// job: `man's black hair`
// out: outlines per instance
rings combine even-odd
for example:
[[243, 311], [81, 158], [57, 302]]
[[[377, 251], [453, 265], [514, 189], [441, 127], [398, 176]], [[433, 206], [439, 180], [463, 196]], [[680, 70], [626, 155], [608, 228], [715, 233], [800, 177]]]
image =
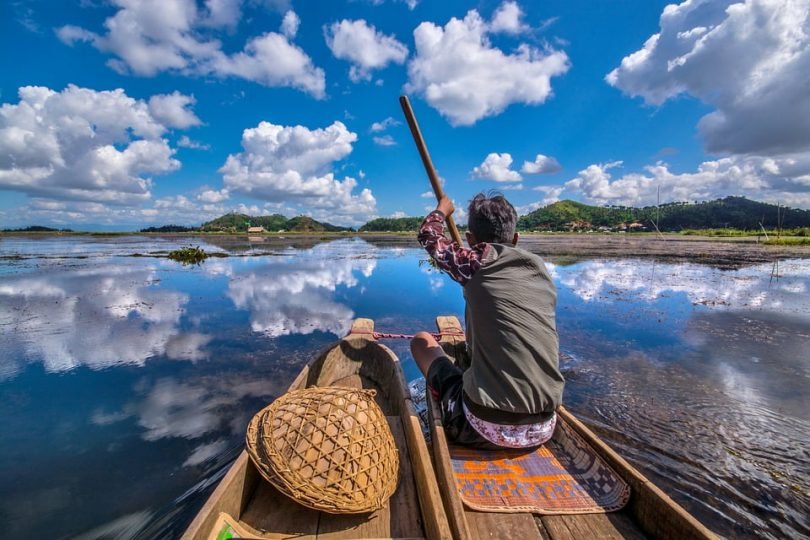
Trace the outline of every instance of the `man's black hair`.
[[468, 228], [478, 242], [498, 243], [511, 244], [516, 230], [517, 214], [514, 208], [501, 193], [490, 192], [488, 196], [483, 193], [477, 194], [470, 202], [468, 212]]

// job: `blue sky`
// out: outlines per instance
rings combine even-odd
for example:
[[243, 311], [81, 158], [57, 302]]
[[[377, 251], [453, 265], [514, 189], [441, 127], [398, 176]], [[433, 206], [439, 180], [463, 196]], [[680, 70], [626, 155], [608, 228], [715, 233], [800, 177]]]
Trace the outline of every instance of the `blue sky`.
[[433, 203], [425, 174], [398, 105], [398, 95], [409, 94], [438, 171], [464, 220], [463, 206], [477, 191], [496, 189], [506, 194], [522, 213], [566, 197], [593, 204], [655, 204], [658, 191], [662, 200], [708, 200], [732, 194], [810, 209], [810, 0], [694, 0], [672, 5], [655, 1], [434, 2], [406, 0], [296, 2], [292, 0], [85, 0], [67, 1], [17, 0], [3, 3], [0, 32], [0, 226], [50, 225], [83, 228], [134, 228], [171, 223], [197, 224], [227, 212], [304, 214], [337, 224], [358, 225], [376, 216], [422, 215]]

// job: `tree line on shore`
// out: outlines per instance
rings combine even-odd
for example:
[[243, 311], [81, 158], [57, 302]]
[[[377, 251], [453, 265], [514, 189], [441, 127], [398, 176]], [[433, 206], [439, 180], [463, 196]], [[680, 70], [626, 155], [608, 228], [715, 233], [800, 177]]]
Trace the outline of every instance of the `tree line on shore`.
[[[520, 232], [565, 231], [640, 232], [647, 231], [676, 232], [715, 229], [751, 231], [810, 228], [810, 210], [796, 209], [755, 201], [742, 197], [729, 196], [725, 198], [701, 203], [670, 203], [654, 206], [639, 207], [619, 206], [594, 206], [570, 200], [559, 201], [519, 217], [517, 226]], [[171, 225], [144, 228], [139, 232], [154, 233], [183, 233], [206, 232], [217, 233], [306, 232], [354, 232], [353, 228], [337, 226], [305, 216], [289, 218], [280, 214], [253, 216], [237, 213], [229, 213], [195, 227]], [[394, 218], [376, 218], [357, 228], [357, 232], [416, 232], [424, 216]], [[21, 229], [5, 229], [4, 232], [54, 232], [59, 230], [38, 225]], [[71, 232], [69, 228], [60, 232]]]

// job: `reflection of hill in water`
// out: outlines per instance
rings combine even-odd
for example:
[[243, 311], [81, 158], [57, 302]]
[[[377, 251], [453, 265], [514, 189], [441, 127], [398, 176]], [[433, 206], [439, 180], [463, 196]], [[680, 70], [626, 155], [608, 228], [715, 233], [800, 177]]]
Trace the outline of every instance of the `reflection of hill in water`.
[[333, 237], [328, 237], [321, 235], [302, 235], [282, 236], [270, 235], [254, 237], [249, 237], [245, 235], [205, 235], [197, 237], [206, 243], [220, 248], [232, 254], [238, 254], [257, 249], [270, 250], [289, 248], [302, 250], [311, 249], [317, 245], [326, 242], [332, 242], [340, 239]]
[[288, 235], [263, 235], [259, 237], [250, 237], [239, 235], [206, 235], [196, 237], [201, 241], [235, 254], [257, 249], [270, 250], [289, 248], [302, 250], [311, 249], [320, 244], [333, 242], [362, 241], [377, 248], [400, 247], [419, 247], [415, 235], [368, 235], [327, 235], [315, 233], [311, 235], [298, 234]]

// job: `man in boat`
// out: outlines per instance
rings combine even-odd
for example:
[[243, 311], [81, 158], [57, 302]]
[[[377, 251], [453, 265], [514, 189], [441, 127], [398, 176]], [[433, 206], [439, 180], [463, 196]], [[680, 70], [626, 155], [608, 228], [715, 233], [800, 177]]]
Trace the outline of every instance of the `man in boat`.
[[435, 339], [427, 332], [419, 332], [411, 342], [412, 353], [427, 382], [429, 390], [440, 402], [444, 429], [450, 439], [462, 444], [485, 449], [535, 447], [551, 439], [556, 423], [555, 409], [561, 404], [564, 382], [558, 366], [558, 338], [555, 319], [556, 289], [541, 257], [516, 247], [518, 236], [516, 231], [517, 215], [513, 206], [499, 193], [490, 197], [478, 193], [469, 204], [467, 241], [471, 248], [465, 248], [444, 237], [444, 221], [455, 209], [448, 197], [443, 197], [435, 210], [426, 217], [419, 230], [418, 240], [437, 264], [462, 286], [466, 302], [465, 313], [467, 346], [471, 365], [465, 372], [451, 362]]

